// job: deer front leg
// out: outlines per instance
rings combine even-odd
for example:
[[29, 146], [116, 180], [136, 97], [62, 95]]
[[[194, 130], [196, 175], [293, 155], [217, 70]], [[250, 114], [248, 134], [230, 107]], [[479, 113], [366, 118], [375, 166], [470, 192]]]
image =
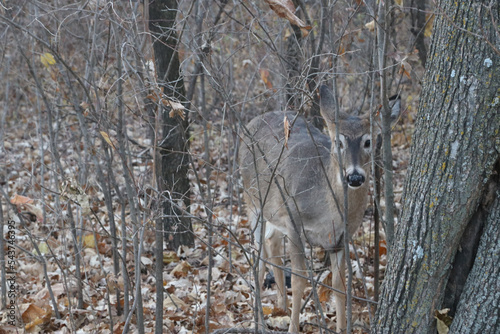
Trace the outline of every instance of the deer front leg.
[[[302, 277], [306, 274], [305, 257], [304, 250], [300, 241], [299, 237], [290, 238], [290, 254], [292, 273], [291, 284], [292, 282], [292, 309], [291, 320], [289, 328], [289, 332], [294, 333], [299, 333], [299, 319], [302, 303], [302, 298], [306, 284], [306, 279]], [[299, 275], [294, 275], [295, 273]]]
[[283, 234], [277, 230], [273, 230], [271, 234], [266, 238], [266, 245], [267, 247], [266, 252], [269, 260], [273, 265], [273, 271], [278, 291], [278, 307], [282, 308], [283, 310], [287, 311], [287, 294], [285, 278], [284, 271], [280, 267], [284, 266], [283, 259]]
[[334, 291], [337, 318], [336, 331], [341, 332], [346, 329], [346, 297], [345, 293], [346, 289], [345, 282], [345, 263], [344, 258], [345, 253], [344, 249], [339, 249], [341, 250], [334, 251], [330, 254], [332, 277], [332, 287], [343, 292]]

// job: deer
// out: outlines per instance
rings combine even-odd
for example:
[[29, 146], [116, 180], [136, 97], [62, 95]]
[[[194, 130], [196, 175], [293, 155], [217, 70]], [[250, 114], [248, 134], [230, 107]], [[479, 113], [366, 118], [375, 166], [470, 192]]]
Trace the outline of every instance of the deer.
[[[336, 329], [339, 333], [346, 328], [346, 299], [344, 233], [351, 237], [361, 224], [368, 202], [371, 152], [381, 127], [374, 125], [376, 134], [371, 131], [369, 114], [354, 116], [340, 111], [336, 119], [334, 95], [331, 90], [324, 85], [320, 87], [320, 113], [327, 125], [328, 135], [309, 125], [305, 119], [292, 112], [268, 112], [251, 120], [245, 128], [241, 146], [238, 155], [244, 190], [243, 194], [247, 212], [258, 247], [262, 246], [259, 268], [259, 283], [263, 282], [266, 259], [273, 265], [278, 294], [278, 305], [287, 311], [287, 293], [283, 269], [283, 236], [288, 238], [292, 277], [291, 283], [292, 305], [289, 332], [298, 334], [301, 303], [307, 281], [306, 258], [303, 245], [305, 241], [312, 246], [320, 246], [330, 254], [333, 294], [335, 298], [336, 320]], [[392, 99], [391, 122], [395, 122], [400, 112], [400, 98]], [[344, 193], [343, 182], [347, 182], [347, 232], [344, 228], [343, 214], [344, 210]], [[283, 130], [292, 123], [290, 132]], [[342, 163], [342, 171], [339, 162], [339, 156]]]

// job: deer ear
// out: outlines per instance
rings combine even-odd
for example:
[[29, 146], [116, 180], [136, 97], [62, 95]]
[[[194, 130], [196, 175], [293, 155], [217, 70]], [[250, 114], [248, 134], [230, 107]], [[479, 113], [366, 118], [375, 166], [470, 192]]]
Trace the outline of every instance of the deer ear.
[[[320, 112], [322, 116], [328, 124], [335, 124], [335, 112], [336, 108], [335, 103], [335, 98], [332, 91], [325, 85], [320, 86]], [[339, 120], [345, 119], [348, 116], [344, 113], [339, 111]]]
[[[325, 117], [324, 113], [330, 114], [334, 113], [332, 112], [335, 108], [335, 100], [333, 94], [329, 88], [325, 85], [320, 86], [320, 109], [323, 116], [324, 117]], [[329, 118], [331, 117], [326, 117]]]
[[[390, 114], [391, 122], [391, 128], [396, 123], [399, 118], [401, 111], [401, 99], [400, 95], [395, 95], [389, 98], [389, 106], [391, 109], [391, 116]], [[382, 116], [382, 112], [380, 112], [376, 117], [376, 122], [378, 125], [378, 132], [380, 132], [382, 125], [381, 120]]]

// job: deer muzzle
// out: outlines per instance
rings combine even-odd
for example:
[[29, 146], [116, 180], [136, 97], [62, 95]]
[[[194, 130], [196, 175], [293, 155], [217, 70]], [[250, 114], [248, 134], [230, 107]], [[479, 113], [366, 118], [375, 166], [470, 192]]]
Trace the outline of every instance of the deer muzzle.
[[347, 175], [346, 180], [349, 187], [353, 188], [357, 188], [361, 186], [365, 181], [365, 176], [357, 171], [358, 170], [354, 170], [353, 172]]

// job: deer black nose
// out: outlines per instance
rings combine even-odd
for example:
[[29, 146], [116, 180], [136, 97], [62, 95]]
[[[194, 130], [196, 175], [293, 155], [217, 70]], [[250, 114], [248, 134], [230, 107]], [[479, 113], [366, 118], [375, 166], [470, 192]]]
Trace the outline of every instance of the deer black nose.
[[347, 175], [347, 182], [350, 187], [357, 187], [361, 186], [364, 182], [365, 181], [365, 177], [361, 174], [355, 170], [351, 173], [352, 174]]

